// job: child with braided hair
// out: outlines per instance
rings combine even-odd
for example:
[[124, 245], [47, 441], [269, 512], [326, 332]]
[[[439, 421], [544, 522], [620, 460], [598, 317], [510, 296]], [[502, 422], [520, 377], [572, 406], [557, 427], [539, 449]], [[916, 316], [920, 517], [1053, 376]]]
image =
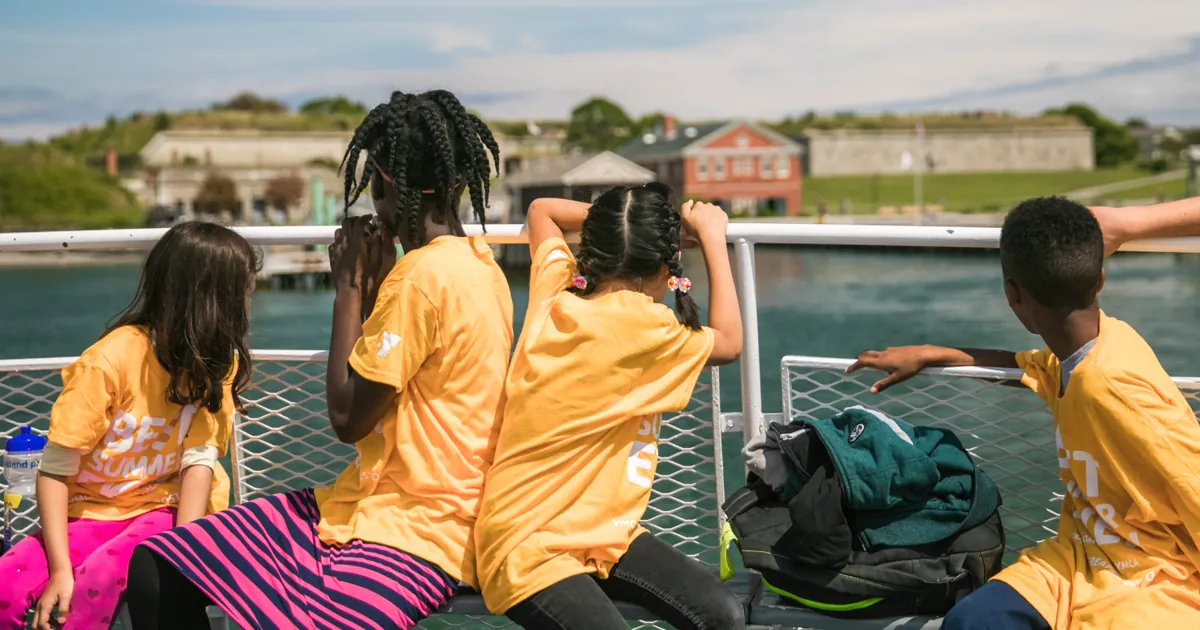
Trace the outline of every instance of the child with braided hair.
[[[355, 445], [359, 456], [330, 488], [299, 490], [259, 499], [151, 539], [136, 554], [130, 570], [131, 610], [135, 629], [208, 627], [203, 607], [210, 600], [242, 628], [367, 628], [408, 629], [443, 605], [462, 583], [476, 585], [471, 529], [478, 511], [484, 477], [493, 452], [512, 337], [512, 303], [506, 280], [483, 237], [466, 237], [456, 209], [466, 186], [478, 221], [484, 223], [490, 173], [489, 157], [498, 162], [498, 146], [486, 126], [447, 92], [397, 93], [367, 115], [354, 134], [344, 160], [347, 209], [370, 186], [378, 221], [365, 217], [344, 219], [329, 253], [336, 289], [325, 393], [331, 426], [341, 441]], [[406, 254], [396, 261], [396, 238]]]
[[[712, 572], [647, 532], [639, 522], [647, 508], [655, 468], [662, 413], [683, 410], [704, 367], [735, 362], [741, 351], [741, 322], [726, 247], [726, 214], [715, 206], [688, 202], [677, 210], [663, 184], [611, 189], [591, 204], [539, 198], [530, 206], [527, 227], [532, 255], [529, 307], [508, 375], [504, 416], [475, 531], [480, 587], [488, 608], [531, 630], [628, 628], [611, 599], [636, 602], [680, 630], [739, 630], [745, 623], [739, 602]], [[697, 238], [708, 266], [710, 327], [702, 327], [679, 258], [683, 243]], [[578, 257], [571, 256], [562, 232], [582, 230]], [[668, 291], [674, 291], [676, 314], [660, 303]]]

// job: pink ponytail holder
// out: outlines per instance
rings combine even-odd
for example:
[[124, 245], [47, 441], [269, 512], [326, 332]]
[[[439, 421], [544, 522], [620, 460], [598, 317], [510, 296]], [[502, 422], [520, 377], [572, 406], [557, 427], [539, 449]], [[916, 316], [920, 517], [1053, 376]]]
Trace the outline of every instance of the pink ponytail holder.
[[581, 290], [586, 289], [588, 285], [588, 281], [586, 277], [581, 275], [576, 275], [572, 280], [572, 284], [576, 289]]
[[667, 285], [668, 289], [674, 291], [678, 291], [683, 294], [687, 294], [690, 291], [691, 283], [689, 279], [685, 277], [681, 278], [673, 276], [668, 279]]

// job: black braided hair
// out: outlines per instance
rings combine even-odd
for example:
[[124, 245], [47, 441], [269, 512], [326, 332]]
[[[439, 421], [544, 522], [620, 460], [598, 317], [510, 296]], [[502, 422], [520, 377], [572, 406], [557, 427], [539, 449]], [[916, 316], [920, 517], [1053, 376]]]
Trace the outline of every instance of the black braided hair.
[[[373, 108], [357, 128], [348, 146], [341, 165], [345, 173], [345, 215], [371, 182], [373, 196], [381, 199], [384, 183], [376, 171], [381, 169], [394, 186], [397, 200], [397, 221], [407, 221], [408, 233], [419, 243], [423, 243], [425, 222], [421, 211], [423, 191], [432, 190], [432, 199], [443, 220], [457, 216], [457, 201], [464, 185], [469, 189], [474, 214], [482, 226], [486, 221], [485, 211], [489, 199], [491, 170], [488, 157], [499, 167], [499, 146], [486, 124], [466, 110], [454, 95], [444, 90], [435, 90], [416, 95], [395, 91], [388, 101]], [[360, 154], [367, 154], [361, 179], [357, 170]]]
[[[682, 216], [672, 201], [670, 188], [658, 182], [636, 187], [617, 187], [607, 191], [597, 198], [583, 224], [577, 264], [579, 273], [589, 280], [583, 289], [568, 288], [577, 294], [586, 295], [594, 291], [598, 281], [609, 279], [643, 280], [658, 277], [664, 265], [672, 276], [684, 278], [679, 256], [682, 240]], [[677, 288], [675, 292], [675, 308], [680, 321], [691, 329], [700, 330], [698, 307], [690, 296]]]

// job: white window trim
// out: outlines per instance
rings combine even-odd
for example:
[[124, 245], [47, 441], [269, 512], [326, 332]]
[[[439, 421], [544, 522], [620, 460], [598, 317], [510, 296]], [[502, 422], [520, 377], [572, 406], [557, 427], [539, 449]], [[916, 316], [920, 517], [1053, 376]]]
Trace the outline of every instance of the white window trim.
[[760, 159], [760, 175], [761, 179], [774, 179], [774, 171], [775, 167], [771, 157], [767, 156], [762, 156]]
[[708, 170], [709, 164], [709, 159], [705, 157], [703, 158], [696, 158], [695, 162], [696, 168], [696, 176], [697, 180], [709, 180], [709, 174]]
[[713, 166], [713, 170], [714, 178], [719, 181], [725, 180], [727, 176], [726, 169], [726, 158], [713, 158], [714, 163]]
[[776, 177], [780, 179], [785, 179], [790, 177], [790, 157], [784, 156], [785, 157], [778, 158], [776, 164]]

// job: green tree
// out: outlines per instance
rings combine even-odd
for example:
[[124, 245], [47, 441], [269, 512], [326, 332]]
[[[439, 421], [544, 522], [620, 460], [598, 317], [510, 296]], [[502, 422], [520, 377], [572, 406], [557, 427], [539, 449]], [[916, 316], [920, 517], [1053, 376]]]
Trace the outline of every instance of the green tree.
[[1048, 110], [1046, 114], [1057, 114], [1073, 116], [1093, 130], [1094, 138], [1095, 161], [1098, 167], [1113, 167], [1133, 161], [1138, 155], [1138, 144], [1127, 128], [1112, 120], [1103, 117], [1088, 105], [1074, 102], [1059, 110]]
[[317, 116], [340, 115], [364, 117], [369, 110], [361, 102], [353, 101], [342, 95], [332, 97], [322, 97], [309, 100], [300, 106], [299, 110], [300, 114]]
[[634, 125], [633, 134], [635, 136], [653, 132], [664, 124], [665, 116], [661, 111], [645, 115], [638, 119]]
[[629, 141], [634, 130], [634, 124], [626, 112], [618, 105], [604, 98], [596, 97], [581, 104], [572, 110], [566, 141], [568, 145], [588, 151], [617, 150]]
[[243, 111], [257, 113], [283, 113], [287, 111], [287, 105], [279, 101], [261, 97], [251, 91], [245, 91], [237, 94], [224, 103], [216, 105], [213, 109]]
[[234, 181], [227, 176], [216, 172], [211, 172], [201, 184], [193, 203], [197, 212], [208, 214], [218, 214], [224, 211], [232, 213], [240, 209], [241, 204]]

